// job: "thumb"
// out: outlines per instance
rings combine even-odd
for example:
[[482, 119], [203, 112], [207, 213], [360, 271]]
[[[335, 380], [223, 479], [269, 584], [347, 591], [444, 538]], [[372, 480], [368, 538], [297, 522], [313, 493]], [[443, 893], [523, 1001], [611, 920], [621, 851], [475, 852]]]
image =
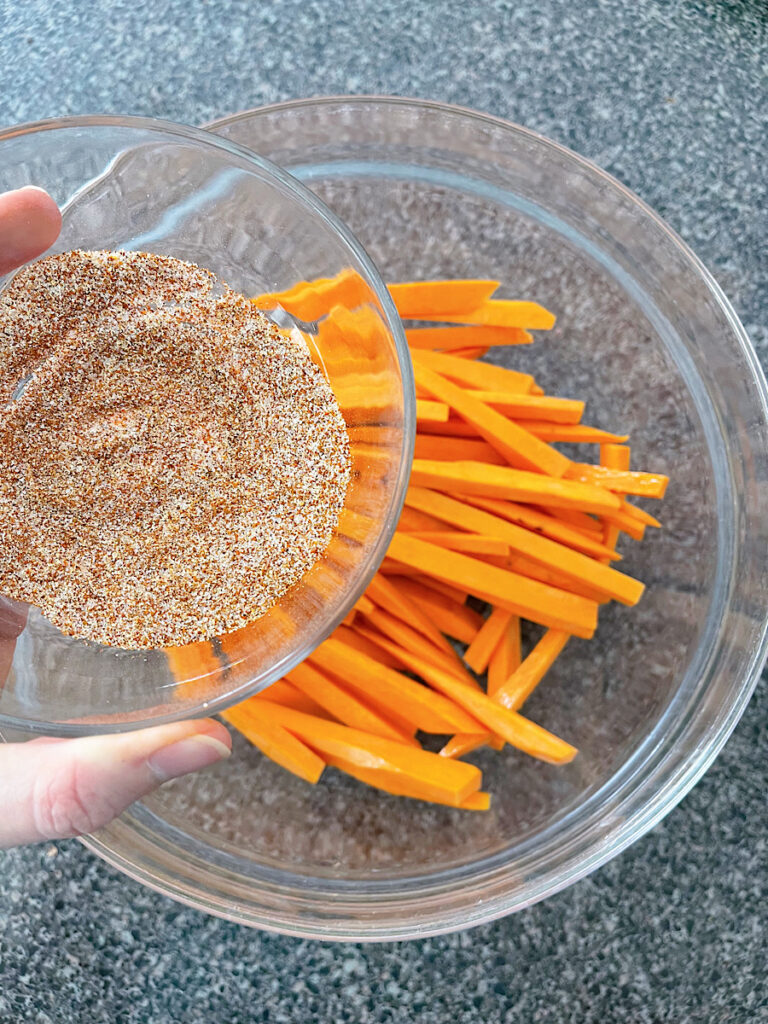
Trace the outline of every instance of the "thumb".
[[47, 839], [57, 839], [88, 833], [104, 826], [132, 803], [168, 780], [208, 766], [228, 756], [231, 751], [231, 739], [225, 727], [211, 718], [156, 727], [131, 733], [64, 740], [43, 739], [0, 747], [0, 848]]
[[0, 276], [38, 256], [51, 246], [59, 234], [62, 221], [60, 212], [54, 200], [42, 189], [32, 186], [26, 187], [0, 195]]

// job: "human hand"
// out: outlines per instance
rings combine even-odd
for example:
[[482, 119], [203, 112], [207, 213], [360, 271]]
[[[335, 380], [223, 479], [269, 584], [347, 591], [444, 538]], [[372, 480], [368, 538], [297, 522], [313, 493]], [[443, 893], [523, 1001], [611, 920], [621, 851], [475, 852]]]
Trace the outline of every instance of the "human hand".
[[[230, 755], [232, 741], [224, 725], [209, 719], [153, 727], [124, 734], [70, 739], [41, 738], [24, 743], [0, 745], [0, 848], [47, 839], [58, 839], [87, 833], [104, 826], [132, 803], [168, 780], [208, 766]], [[29, 187], [0, 195], [0, 276], [42, 254], [59, 237], [61, 214], [51, 197], [41, 189]], [[26, 608], [0, 598], [0, 692], [8, 675], [17, 638], [26, 625]]]

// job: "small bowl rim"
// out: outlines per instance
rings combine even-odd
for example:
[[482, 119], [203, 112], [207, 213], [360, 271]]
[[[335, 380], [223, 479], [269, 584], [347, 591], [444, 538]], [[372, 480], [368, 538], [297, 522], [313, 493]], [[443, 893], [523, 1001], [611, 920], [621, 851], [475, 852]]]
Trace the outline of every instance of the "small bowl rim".
[[96, 113], [48, 118], [19, 124], [0, 129], [0, 146], [9, 139], [62, 129], [116, 127], [160, 132], [228, 153], [255, 166], [269, 179], [273, 180], [305, 206], [321, 217], [364, 269], [393, 339], [400, 374], [399, 387], [403, 404], [402, 436], [395, 484], [386, 516], [382, 517], [380, 532], [358, 583], [340, 601], [332, 622], [309, 643], [305, 641], [260, 679], [239, 685], [234, 690], [207, 701], [202, 700], [174, 711], [119, 721], [65, 723], [26, 718], [0, 712], [0, 727], [33, 735], [72, 737], [127, 732], [216, 714], [258, 692], [298, 664], [339, 625], [363, 594], [381, 562], [393, 536], [405, 498], [415, 442], [416, 422], [415, 389], [412, 364], [403, 327], [390, 294], [375, 264], [359, 240], [331, 209], [300, 181], [268, 159], [247, 148], [199, 127], [160, 118]]

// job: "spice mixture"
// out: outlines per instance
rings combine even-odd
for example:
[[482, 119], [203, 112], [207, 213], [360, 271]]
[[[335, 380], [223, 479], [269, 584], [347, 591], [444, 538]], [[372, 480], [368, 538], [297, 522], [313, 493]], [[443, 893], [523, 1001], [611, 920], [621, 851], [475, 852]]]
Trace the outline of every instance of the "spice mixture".
[[282, 334], [244, 297], [220, 285], [212, 274], [190, 263], [145, 253], [73, 251], [41, 260], [18, 273], [0, 298], [0, 593], [36, 606], [66, 634], [124, 648], [147, 648], [183, 644], [238, 629], [266, 611], [313, 565], [329, 543], [348, 487], [350, 460], [345, 424], [329, 385], [301, 341]]

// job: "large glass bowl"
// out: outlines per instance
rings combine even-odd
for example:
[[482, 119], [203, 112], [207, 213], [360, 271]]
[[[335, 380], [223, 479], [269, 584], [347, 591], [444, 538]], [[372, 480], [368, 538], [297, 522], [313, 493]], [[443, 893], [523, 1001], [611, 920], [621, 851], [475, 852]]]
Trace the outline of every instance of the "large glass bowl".
[[530, 702], [531, 717], [578, 745], [581, 754], [566, 768], [543, 765], [515, 751], [477, 754], [494, 801], [490, 813], [473, 814], [382, 795], [330, 770], [316, 788], [289, 776], [236, 737], [234, 758], [203, 775], [169, 784], [86, 842], [112, 864], [177, 899], [238, 922], [304, 936], [354, 940], [416, 937], [473, 925], [531, 904], [588, 873], [650, 829], [692, 786], [715, 757], [742, 712], [759, 673], [765, 651], [768, 542], [766, 387], [751, 346], [730, 306], [704, 267], [655, 215], [615, 180], [560, 146], [511, 124], [456, 108], [397, 99], [341, 98], [290, 103], [238, 115], [212, 126], [220, 136], [268, 156], [312, 188], [355, 232], [388, 280], [466, 274], [499, 278], [508, 296], [536, 298], [559, 314], [557, 329], [533, 346], [498, 354], [505, 363], [534, 372], [547, 391], [588, 399], [587, 423], [631, 431], [634, 464], [670, 474], [672, 481], [660, 512], [665, 527], [639, 544], [626, 544], [624, 567], [649, 585], [638, 608], [606, 607], [594, 642], [574, 641]]
[[[271, 611], [227, 640], [228, 663], [212, 665], [204, 644], [178, 648], [172, 652], [119, 650], [66, 637], [36, 610], [13, 604], [0, 594], [0, 726], [63, 736], [130, 728], [212, 712], [267, 685], [307, 655], [341, 621], [367, 585], [387, 548], [401, 505], [412, 453], [415, 407], [411, 367], [400, 322], [378, 272], [348, 230], [312, 192], [278, 168], [235, 143], [194, 128], [139, 118], [79, 117], [16, 127], [0, 132], [0, 192], [30, 183], [47, 188], [63, 209], [63, 229], [53, 252], [75, 248], [146, 250], [197, 262], [246, 295], [282, 290], [304, 279], [356, 273], [355, 307], [372, 310], [371, 329], [356, 339], [353, 360], [328, 333], [319, 334], [314, 323], [298, 324], [278, 309], [274, 315], [282, 328], [301, 331], [322, 361], [335, 392], [371, 394], [370, 403], [343, 408], [350, 432], [353, 471], [342, 523], [323, 559]], [[319, 319], [329, 310], [319, 307], [311, 314]]]

